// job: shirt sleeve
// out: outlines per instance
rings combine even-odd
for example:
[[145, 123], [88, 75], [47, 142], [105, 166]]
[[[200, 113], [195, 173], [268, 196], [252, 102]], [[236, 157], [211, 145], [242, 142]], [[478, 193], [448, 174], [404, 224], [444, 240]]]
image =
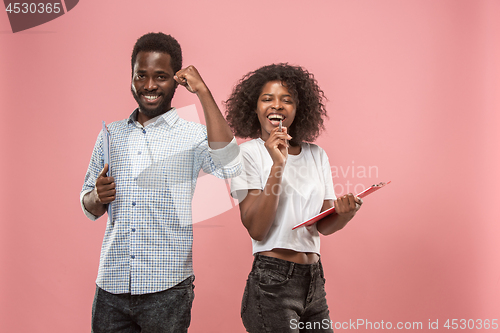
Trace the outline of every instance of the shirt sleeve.
[[322, 161], [322, 167], [324, 176], [325, 196], [324, 200], [335, 200], [336, 196], [334, 190], [331, 168], [328, 157], [326, 153], [323, 149], [321, 149]]
[[84, 213], [90, 220], [94, 221], [98, 219], [100, 217], [95, 215], [94, 215], [88, 211], [84, 205], [83, 200], [83, 199], [86, 194], [91, 192], [92, 190], [88, 189], [90, 190], [85, 190], [81, 192], [80, 197], [80, 201], [82, 209]]
[[89, 212], [85, 207], [83, 203], [83, 197], [94, 189], [97, 178], [100, 172], [104, 167], [103, 151], [102, 147], [103, 141], [102, 130], [98, 136], [94, 147], [89, 165], [85, 177], [83, 186], [80, 195], [80, 201], [82, 209], [84, 213], [88, 218], [95, 221], [98, 217]]
[[237, 177], [231, 179], [231, 196], [237, 199], [241, 202], [245, 198], [248, 193], [248, 190], [252, 189], [256, 189], [263, 190], [264, 184], [262, 183], [262, 179], [261, 170], [257, 167], [258, 163], [257, 161], [259, 157], [258, 152], [253, 153], [247, 149], [242, 149], [242, 170], [241, 174]]
[[202, 168], [204, 172], [209, 173], [219, 178], [224, 179], [235, 177], [241, 173], [241, 161], [240, 148], [237, 143], [235, 138], [233, 137], [232, 141], [224, 147], [219, 149], [213, 149], [208, 146], [208, 142], [206, 139], [198, 148], [203, 159]]

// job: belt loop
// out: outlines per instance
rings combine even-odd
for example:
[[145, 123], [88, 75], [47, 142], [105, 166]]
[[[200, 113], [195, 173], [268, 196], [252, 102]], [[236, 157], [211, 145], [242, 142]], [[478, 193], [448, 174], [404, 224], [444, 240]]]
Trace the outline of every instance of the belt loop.
[[288, 277], [289, 279], [292, 275], [295, 263], [291, 262], [289, 266]]
[[252, 270], [253, 272], [256, 268], [256, 266], [259, 254], [255, 254], [254, 259], [252, 266]]

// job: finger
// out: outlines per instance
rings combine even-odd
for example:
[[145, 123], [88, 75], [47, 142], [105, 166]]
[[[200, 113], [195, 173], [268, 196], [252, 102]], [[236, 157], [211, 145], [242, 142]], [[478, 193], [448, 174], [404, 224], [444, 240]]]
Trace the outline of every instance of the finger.
[[279, 127], [275, 127], [271, 130], [270, 135], [275, 135], [282, 132], [279, 131]]
[[184, 74], [178, 72], [174, 77], [174, 80], [178, 82], [180, 84], [184, 86], [186, 86], [188, 81], [187, 76], [188, 75]]
[[350, 210], [354, 210], [356, 208], [356, 204], [354, 195], [352, 193], [348, 193], [350, 194], [347, 194], [348, 206]]
[[282, 126], [282, 130], [280, 132], [279, 127], [280, 126], [278, 126], [271, 130], [270, 134], [276, 133], [277, 135], [281, 135], [288, 140], [290, 140], [293, 138], [288, 134], [287, 130], [287, 127]]
[[350, 208], [349, 196], [347, 195], [345, 195], [341, 198], [342, 212], [345, 213], [349, 212]]
[[181, 85], [184, 85], [184, 80], [183, 80], [176, 75], [175, 74], [174, 79], [175, 81]]
[[201, 77], [195, 67], [191, 65], [190, 65], [185, 68], [182, 69], [175, 73], [174, 78], [176, 77], [185, 82], [194, 79], [198, 78], [201, 79]]
[[179, 78], [184, 76], [186, 74], [187, 70], [187, 68], [183, 68], [181, 69], [175, 73], [175, 76], [179, 77]]
[[113, 184], [113, 188], [115, 186], [114, 183], [114, 177], [108, 177], [104, 176], [97, 179], [96, 183], [96, 187], [104, 186], [106, 185]]
[[339, 198], [337, 198], [338, 205], [338, 209], [336, 206], [336, 210], [339, 214], [343, 214], [349, 212], [350, 208], [348, 195], [344, 195]]
[[279, 150], [280, 146], [287, 148], [290, 147], [285, 139], [276, 137], [277, 138], [272, 138], [269, 143], [269, 146], [271, 147], [278, 148]]
[[98, 176], [98, 178], [102, 177], [106, 177], [106, 173], [108, 172], [108, 165], [107, 162], [104, 166], [104, 167], [101, 171]]
[[107, 198], [103, 200], [100, 200], [100, 203], [103, 204], [109, 204], [115, 200], [115, 198]]
[[109, 183], [105, 183], [107, 184], [102, 183], [97, 185], [97, 191], [100, 192], [104, 192], [115, 189], [116, 188], [116, 184], [113, 182]]
[[187, 77], [186, 79], [187, 73], [187, 68], [183, 68], [175, 73], [174, 78], [179, 84], [184, 85], [187, 81]]
[[189, 92], [193, 93], [195, 92], [193, 88], [190, 85], [186, 77], [174, 77], [174, 78], [178, 83], [186, 88]]
[[286, 127], [281, 127], [285, 130], [281, 131], [286, 134], [287, 138], [287, 140], [291, 140], [292, 138], [293, 137], [288, 134], [288, 128]]
[[339, 214], [343, 213], [343, 206], [341, 202], [342, 202], [342, 197], [334, 199], [334, 203], [335, 211]]
[[98, 195], [100, 199], [112, 197], [115, 197], [116, 193], [116, 191], [115, 189], [111, 189], [111, 190], [100, 192], [98, 192]]
[[116, 190], [113, 183], [113, 185], [112, 186], [108, 185], [109, 186], [101, 186], [96, 188], [97, 196], [102, 203], [105, 203], [114, 200], [114, 199], [116, 195]]
[[357, 197], [355, 197], [355, 199], [356, 209], [355, 207], [356, 212], [360, 209], [362, 204], [363, 204], [363, 200], [361, 198]]
[[281, 151], [283, 152], [281, 153], [287, 152], [289, 147], [287, 143], [285, 142], [279, 142], [276, 147]]
[[99, 196], [99, 199], [100, 203], [104, 204], [108, 204], [115, 200], [115, 195], [111, 195], [107, 196], [102, 196], [104, 197]]
[[275, 138], [279, 138], [285, 140], [290, 140], [292, 137], [289, 135], [283, 132], [280, 132], [278, 128], [274, 128], [270, 133], [270, 138], [274, 139]]

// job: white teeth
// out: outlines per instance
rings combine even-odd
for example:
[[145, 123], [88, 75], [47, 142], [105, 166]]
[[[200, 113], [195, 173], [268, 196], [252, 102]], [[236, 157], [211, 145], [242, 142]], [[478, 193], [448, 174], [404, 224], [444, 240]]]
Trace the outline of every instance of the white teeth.
[[160, 96], [157, 95], [153, 96], [143, 95], [145, 98], [151, 101], [156, 99]]
[[268, 116], [268, 119], [271, 120], [283, 120], [284, 118], [284, 116], [279, 114], [272, 114]]

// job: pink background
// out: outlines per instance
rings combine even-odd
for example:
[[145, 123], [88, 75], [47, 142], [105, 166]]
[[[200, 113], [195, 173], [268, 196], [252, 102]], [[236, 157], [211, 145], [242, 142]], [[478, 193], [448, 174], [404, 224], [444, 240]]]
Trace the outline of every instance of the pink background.
[[[0, 193], [0, 323], [2, 332], [89, 332], [92, 302], [105, 220], [88, 221], [80, 210], [78, 197], [101, 120], [108, 122], [126, 118], [136, 105], [130, 93], [130, 54], [136, 38], [149, 31], [162, 31], [174, 35], [182, 45], [186, 64], [196, 65], [218, 102], [227, 98], [234, 83], [247, 72], [265, 64], [282, 61], [302, 65], [314, 73], [329, 100], [327, 130], [316, 142], [328, 152], [332, 166], [339, 171], [337, 195], [350, 184], [366, 184], [390, 180], [394, 183], [368, 198], [355, 220], [339, 233], [322, 240], [322, 258], [326, 273], [328, 300], [334, 323], [364, 319], [373, 322], [423, 322], [439, 320], [440, 327], [448, 319], [500, 319], [500, 221], [498, 212], [500, 119], [500, 0], [466, 0], [246, 1], [110, 1], [82, 0], [72, 11], [55, 20], [24, 32], [12, 34], [5, 12], [0, 13], [1, 188]], [[195, 224], [194, 260], [196, 277], [196, 295], [190, 332], [244, 332], [239, 313], [244, 284], [252, 262], [250, 239], [239, 219], [239, 210], [233, 207], [219, 215]], [[179, 89], [174, 100], [175, 106], [199, 105], [195, 96]], [[200, 195], [208, 201], [217, 199], [206, 189]], [[371, 178], [357, 171], [372, 166]]]

